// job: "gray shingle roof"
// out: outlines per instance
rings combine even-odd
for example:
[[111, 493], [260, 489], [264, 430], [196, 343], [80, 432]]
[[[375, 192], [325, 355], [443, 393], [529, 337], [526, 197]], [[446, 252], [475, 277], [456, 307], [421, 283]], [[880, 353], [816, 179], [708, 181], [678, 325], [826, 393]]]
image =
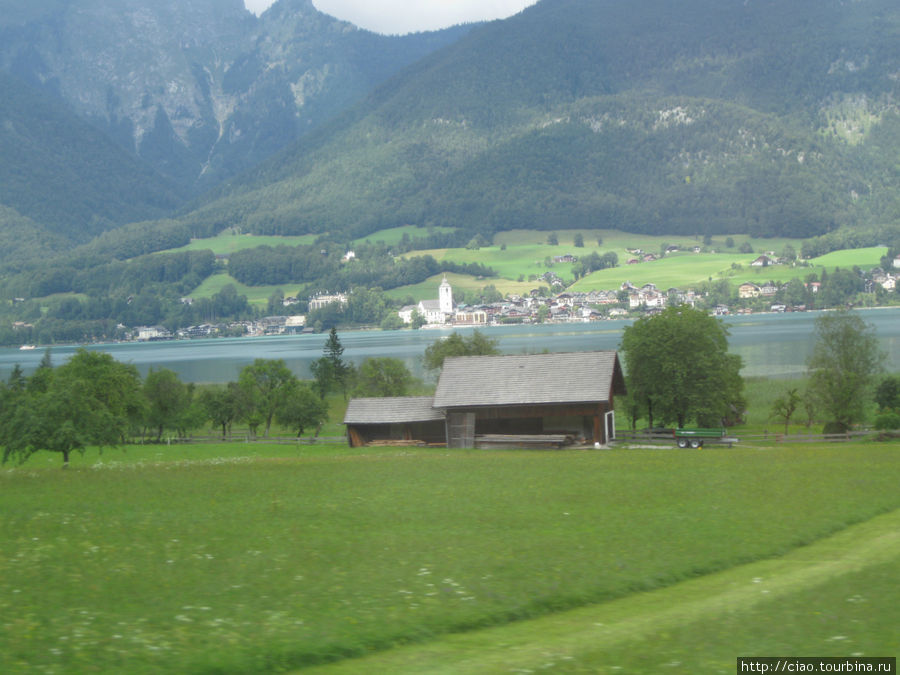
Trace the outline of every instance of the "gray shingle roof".
[[443, 411], [434, 409], [432, 396], [420, 397], [353, 398], [349, 401], [344, 420], [344, 424], [369, 424], [419, 422], [445, 419]]
[[521, 405], [608, 401], [610, 392], [625, 393], [621, 370], [615, 351], [590, 352], [492, 356], [452, 357], [445, 359], [434, 399], [434, 406], [438, 408], [504, 405]]

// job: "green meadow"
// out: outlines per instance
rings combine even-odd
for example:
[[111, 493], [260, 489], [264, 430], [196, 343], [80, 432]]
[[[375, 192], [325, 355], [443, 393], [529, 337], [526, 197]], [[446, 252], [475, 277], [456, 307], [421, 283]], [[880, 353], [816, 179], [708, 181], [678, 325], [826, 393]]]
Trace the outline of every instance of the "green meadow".
[[[0, 469], [0, 669], [4, 672], [275, 672], [323, 664], [348, 672], [400, 672], [352, 658], [413, 658], [411, 672], [454, 671], [453, 657], [469, 658], [470, 670], [509, 671], [511, 662], [535, 670], [552, 660], [561, 667], [596, 673], [604, 663], [634, 672], [657, 672], [663, 662], [709, 663], [742, 655], [806, 652], [821, 642], [822, 653], [890, 655], [898, 603], [889, 601], [900, 562], [896, 522], [876, 528], [877, 516], [900, 510], [898, 445], [861, 442], [841, 445], [720, 448], [701, 451], [633, 448], [608, 451], [451, 451], [440, 449], [232, 444], [141, 446], [77, 456], [67, 471], [32, 463]], [[824, 554], [804, 555], [801, 546], [827, 544], [832, 555], [856, 556], [857, 563], [826, 564]], [[753, 564], [792, 575], [775, 584], [764, 570], [745, 578]], [[499, 650], [505, 640], [524, 645], [519, 662]], [[772, 631], [767, 608], [791, 625]], [[614, 640], [598, 629], [617, 616]], [[784, 603], [761, 604], [767, 588]], [[811, 615], [811, 598], [825, 598], [813, 606], [825, 616]], [[840, 634], [855, 642], [825, 641]]]
[[407, 225], [381, 230], [356, 240], [355, 243], [375, 243], [380, 242], [389, 245], [394, 245], [400, 242], [405, 234], [412, 239], [425, 237], [432, 232], [447, 233], [455, 231], [455, 228], [436, 226], [428, 228], [422, 228], [411, 225]]
[[257, 286], [248, 286], [238, 281], [225, 272], [211, 275], [189, 294], [194, 298], [210, 298], [219, 292], [227, 285], [232, 285], [239, 295], [245, 295], [251, 305], [262, 307], [266, 306], [269, 298], [276, 290], [281, 290], [285, 296], [291, 296], [297, 294], [302, 294], [305, 284], [292, 284]]
[[308, 245], [313, 243], [318, 235], [313, 234], [293, 236], [234, 234], [231, 230], [227, 230], [214, 237], [201, 239], [194, 239], [188, 244], [182, 247], [165, 251], [167, 253], [186, 251], [211, 250], [214, 254], [227, 256], [237, 251], [264, 246], [270, 246], [275, 247], [281, 245], [289, 246]]
[[[497, 233], [493, 245], [471, 250], [465, 248], [417, 250], [406, 253], [406, 257], [432, 255], [436, 260], [460, 263], [481, 263], [493, 269], [498, 276], [486, 279], [456, 274], [447, 275], [454, 288], [475, 291], [491, 283], [503, 294], [524, 294], [544, 282], [535, 280], [550, 270], [571, 285], [572, 291], [610, 290], [629, 282], [637, 286], [653, 283], [662, 289], [673, 287], [686, 288], [709, 280], [726, 279], [735, 286], [748, 281], [761, 284], [767, 281], [785, 282], [825, 270], [858, 266], [866, 269], [877, 266], [887, 248], [875, 247], [834, 252], [809, 261], [807, 266], [776, 265], [763, 268], [751, 267], [750, 263], [764, 251], [779, 252], [788, 244], [799, 251], [802, 241], [794, 239], [753, 239], [744, 235], [733, 235], [733, 248], [725, 247], [725, 236], [714, 237], [704, 253], [692, 253], [693, 246], [703, 245], [699, 238], [641, 235], [609, 230], [557, 230], [558, 245], [547, 245], [548, 231], [516, 230]], [[224, 234], [214, 238], [194, 241], [184, 249], [211, 249], [219, 255], [263, 245], [294, 245], [311, 243], [313, 236], [289, 237]], [[225, 273], [209, 277], [190, 294], [195, 298], [210, 297], [230, 283], [254, 305], [264, 306], [272, 293], [281, 288], [287, 295], [303, 292], [303, 285], [245, 286]], [[611, 252], [618, 254], [619, 267], [594, 272], [576, 282], [569, 263], [552, 263], [552, 257], [567, 254], [581, 256]], [[411, 225], [379, 231], [357, 241], [397, 244], [405, 234], [414, 238], [425, 236], [429, 231]], [[417, 300], [433, 298], [441, 274], [422, 283], [388, 290], [387, 296], [396, 299], [410, 296]], [[626, 249], [637, 248], [658, 254], [665, 245], [679, 245], [683, 250], [655, 261], [630, 265], [626, 262], [633, 257]], [[755, 253], [740, 253], [737, 248], [749, 241]], [[584, 247], [576, 248], [573, 240], [577, 234], [583, 235]], [[443, 232], [449, 228], [433, 228]], [[604, 243], [597, 245], [598, 236]]]

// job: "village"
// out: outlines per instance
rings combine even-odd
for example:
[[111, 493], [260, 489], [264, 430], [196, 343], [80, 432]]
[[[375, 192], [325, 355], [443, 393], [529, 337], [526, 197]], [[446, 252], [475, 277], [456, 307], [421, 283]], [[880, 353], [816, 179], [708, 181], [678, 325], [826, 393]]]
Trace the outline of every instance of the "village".
[[[769, 280], [759, 284], [748, 282], [740, 284], [728, 302], [710, 303], [710, 295], [693, 289], [659, 288], [652, 282], [638, 287], [627, 281], [616, 289], [581, 292], [565, 290], [552, 294], [547, 289], [562, 286], [554, 273], [548, 272], [539, 279], [548, 285], [533, 289], [528, 295], [511, 294], [502, 300], [480, 304], [455, 303], [452, 286], [445, 276], [438, 288], [438, 297], [402, 307], [397, 313], [404, 326], [416, 328], [436, 328], [450, 326], [485, 326], [523, 323], [576, 323], [628, 318], [657, 312], [672, 304], [683, 304], [707, 309], [717, 315], [805, 311], [810, 308], [804, 303], [792, 303], [784, 296], [787, 284]], [[193, 326], [172, 332], [161, 326], [141, 327], [132, 332], [127, 339], [141, 341], [207, 338], [221, 336], [254, 336], [287, 335], [316, 332], [305, 315], [273, 315], [254, 320]], [[863, 281], [866, 293], [874, 296], [876, 287], [888, 292], [895, 292], [899, 275], [876, 268], [865, 274]], [[350, 297], [348, 293], [322, 293], [309, 298], [309, 311], [314, 312], [330, 305], [347, 306]], [[821, 282], [803, 282], [804, 287], [814, 297], [821, 291]], [[299, 302], [294, 296], [283, 299], [286, 308]], [[775, 263], [765, 255], [765, 266]], [[900, 261], [894, 263], [900, 269]]]

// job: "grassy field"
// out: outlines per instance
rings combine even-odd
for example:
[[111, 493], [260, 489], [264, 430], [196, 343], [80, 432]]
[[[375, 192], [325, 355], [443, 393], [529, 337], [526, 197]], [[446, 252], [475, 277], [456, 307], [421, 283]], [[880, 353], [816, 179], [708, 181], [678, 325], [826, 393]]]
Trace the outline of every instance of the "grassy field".
[[504, 296], [508, 294], [525, 294], [536, 286], [535, 282], [519, 282], [501, 278], [477, 278], [472, 276], [453, 273], [435, 275], [420, 283], [389, 290], [385, 292], [386, 296], [393, 299], [401, 299], [410, 296], [417, 302], [421, 300], [437, 298], [439, 285], [445, 275], [454, 290], [479, 291], [488, 285], [493, 284]]
[[[450, 275], [454, 288], [478, 290], [491, 283], [504, 295], [526, 293], [542, 283], [534, 280], [550, 270], [569, 283], [575, 282], [571, 264], [562, 263], [547, 265], [545, 259], [569, 253], [579, 256], [612, 251], [618, 255], [620, 266], [595, 272], [575, 283], [571, 288], [576, 291], [618, 289], [626, 280], [638, 286], [652, 282], [662, 289], [672, 287], [686, 288], [708, 280], [727, 279], [735, 286], [747, 281], [761, 284], [770, 280], [782, 283], [827, 269], [877, 266], [886, 249], [879, 247], [834, 252], [810, 261], [809, 266], [797, 267], [782, 265], [759, 268], [750, 267], [750, 263], [763, 251], [779, 252], [789, 243], [798, 251], [803, 241], [791, 239], [753, 239], [743, 235], [733, 235], [734, 248], [726, 248], [724, 236], [714, 237], [708, 247], [712, 252], [696, 254], [688, 251], [702, 241], [691, 237], [671, 237], [631, 234], [612, 230], [560, 230], [556, 232], [560, 245], [547, 245], [548, 232], [517, 230], [496, 234], [494, 245], [477, 249], [434, 249], [408, 252], [407, 256], [431, 255], [438, 261], [446, 260], [461, 263], [481, 263], [495, 270], [497, 278], [479, 279], [464, 275]], [[215, 238], [195, 241], [185, 248], [211, 248], [217, 253], [228, 253], [253, 246], [310, 243], [313, 235], [298, 237], [261, 237], [245, 235], [224, 234]], [[192, 292], [193, 297], [210, 297], [230, 282], [255, 305], [262, 306], [278, 287], [289, 295], [303, 290], [299, 285], [248, 287], [225, 275], [213, 275]], [[395, 298], [413, 297], [416, 301], [435, 297], [440, 275], [419, 284], [389, 290], [387, 296]], [[628, 265], [627, 260], [633, 257], [627, 248], [638, 248], [658, 254], [663, 246], [668, 244], [681, 246], [683, 251], [652, 262]], [[397, 243], [405, 233], [413, 237], [425, 235], [426, 231], [411, 225], [377, 232], [358, 241], [382, 241], [389, 244]], [[750, 242], [755, 252], [750, 254], [738, 253], [738, 246]], [[579, 249], [574, 246], [575, 234], [582, 234], [585, 246]], [[603, 245], [597, 245], [598, 237], [602, 237]]]
[[266, 306], [269, 298], [276, 290], [282, 290], [286, 296], [295, 296], [302, 293], [304, 284], [290, 284], [267, 286], [248, 286], [236, 280], [228, 274], [221, 273], [210, 276], [189, 295], [194, 298], [210, 298], [229, 284], [234, 286], [238, 294], [247, 296], [249, 303], [260, 307]]
[[194, 239], [187, 245], [179, 248], [166, 251], [167, 253], [194, 250], [212, 250], [215, 255], [229, 255], [237, 251], [262, 246], [270, 246], [275, 247], [280, 245], [293, 246], [312, 244], [318, 235], [313, 234], [294, 236], [274, 236], [243, 234], [234, 234], [229, 229], [215, 237], [202, 239]]
[[365, 237], [356, 240], [356, 242], [365, 242], [369, 243], [382, 242], [388, 245], [396, 244], [400, 242], [404, 234], [408, 235], [412, 239], [425, 237], [432, 231], [446, 233], [455, 231], [455, 228], [442, 227], [438, 226], [430, 228], [422, 228], [410, 225], [381, 230]]
[[[450, 633], [482, 634], [482, 650], [498, 647], [487, 628], [591, 605], [609, 608], [630, 600], [652, 614], [673, 610], [688, 599], [676, 589], [755, 561], [786, 555], [798, 547], [899, 508], [897, 445], [861, 444], [698, 451], [628, 449], [598, 452], [506, 452], [251, 445], [140, 447], [77, 458], [68, 471], [29, 465], [0, 471], [0, 667], [3, 672], [270, 672], [359, 656], [403, 644], [439, 642]], [[854, 576], [827, 577], [829, 619], [835, 624], [861, 616], [861, 609], [845, 598], [859, 596], [868, 600], [869, 651], [888, 651], [886, 626], [896, 627], [896, 606], [873, 597], [888, 583], [880, 576], [897, 570], [897, 556], [888, 554]], [[816, 620], [765, 636], [763, 614], [747, 616], [747, 636], [714, 631], [719, 615], [697, 611], [689, 619], [710, 631], [690, 633], [693, 659], [744, 643], [761, 653], [800, 652], [822, 636]], [[634, 615], [641, 627], [623, 635], [653, 653], [657, 643], [677, 650], [676, 624]], [[784, 614], [800, 610], [812, 586], [783, 584]], [[598, 656], [585, 653], [571, 667], [591, 670]], [[675, 596], [655, 602], [652, 595], [670, 587]]]
[[498, 673], [546, 671], [568, 673], [733, 673], [737, 656], [790, 653], [841, 658], [896, 654], [895, 628], [900, 620], [900, 603], [896, 602], [895, 580], [900, 572], [900, 511], [893, 511], [780, 557], [740, 566], [654, 591], [497, 628], [449, 636], [420, 645], [387, 651], [362, 659], [348, 660], [306, 671], [329, 674], [371, 672], [412, 673]]

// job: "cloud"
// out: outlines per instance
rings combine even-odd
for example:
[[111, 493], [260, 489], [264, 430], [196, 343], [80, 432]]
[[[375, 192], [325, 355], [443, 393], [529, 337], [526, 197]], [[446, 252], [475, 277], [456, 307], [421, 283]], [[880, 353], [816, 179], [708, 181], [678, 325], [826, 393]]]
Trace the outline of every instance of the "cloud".
[[273, 4], [274, 0], [244, 0], [245, 8], [257, 15], [259, 15]]
[[[443, 28], [461, 23], [506, 18], [533, 4], [537, 0], [312, 0], [318, 10], [366, 29], [380, 33], [397, 34]], [[246, 7], [258, 15], [265, 10], [274, 0], [245, 0]]]

